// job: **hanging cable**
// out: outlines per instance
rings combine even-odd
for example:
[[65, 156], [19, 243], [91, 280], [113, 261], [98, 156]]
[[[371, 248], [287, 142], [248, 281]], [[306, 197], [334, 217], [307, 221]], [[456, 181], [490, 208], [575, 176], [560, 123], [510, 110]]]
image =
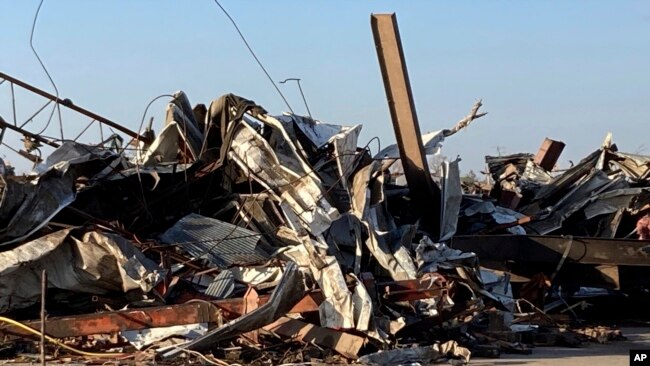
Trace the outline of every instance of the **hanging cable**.
[[38, 6], [34, 17], [30, 35], [30, 46], [33, 52], [39, 63], [43, 69], [49, 80], [54, 88], [57, 101], [53, 110], [45, 126], [42, 131], [41, 131], [36, 134], [42, 134], [50, 125], [55, 109], [58, 115], [61, 140], [62, 142], [64, 139], [61, 112], [60, 107], [58, 102], [59, 98], [59, 92], [57, 87], [54, 81], [35, 48], [33, 42], [34, 34], [37, 21], [40, 10], [43, 4], [44, 0], [41, 0]]
[[299, 78], [288, 78], [282, 81], [279, 81], [280, 84], [284, 84], [288, 81], [296, 81], [301, 95], [308, 114], [311, 120], [313, 121], [313, 118], [311, 113], [300, 83], [301, 79]]
[[283, 100], [291, 113], [294, 114], [294, 112], [291, 107], [289, 103], [266, 69], [261, 62], [251, 47], [242, 33], [234, 20], [221, 4], [220, 4], [218, 0], [213, 0], [219, 7], [231, 22], [251, 54], [258, 64]]

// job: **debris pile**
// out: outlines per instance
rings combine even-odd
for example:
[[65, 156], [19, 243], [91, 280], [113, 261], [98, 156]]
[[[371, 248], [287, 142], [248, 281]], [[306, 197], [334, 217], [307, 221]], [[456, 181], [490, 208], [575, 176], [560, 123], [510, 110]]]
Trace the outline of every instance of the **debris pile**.
[[[488, 180], [481, 182], [462, 181], [458, 158], [450, 162], [441, 154], [442, 142], [480, 117], [481, 100], [452, 128], [420, 135], [394, 15], [372, 15], [372, 25], [398, 143], [373, 152], [358, 141], [362, 125], [340, 126], [293, 114], [273, 116], [253, 101], [231, 94], [193, 107], [183, 91], [171, 95], [163, 125], [157, 134], [151, 124], [138, 133], [5, 74], [1, 78], [41, 96], [93, 119], [130, 137], [130, 142], [116, 134], [92, 144], [34, 134], [15, 121], [11, 124], [0, 117], [0, 140], [7, 130], [21, 134], [24, 148], [15, 151], [36, 164], [32, 173], [18, 177], [4, 161], [0, 165], [0, 329], [5, 337], [0, 358], [28, 361], [36, 351], [33, 336], [40, 336], [41, 351], [51, 359], [108, 358], [121, 362], [210, 363], [283, 364], [305, 362], [384, 364], [427, 364], [442, 360], [466, 364], [471, 356], [497, 357], [504, 352], [529, 354], [533, 345], [577, 345], [586, 340], [604, 342], [622, 337], [620, 331], [602, 327], [569, 327], [594, 298], [618, 296], [627, 291], [647, 289], [650, 224], [650, 157], [621, 153], [608, 137], [602, 147], [571, 168], [559, 172], [556, 164], [565, 144], [546, 139], [537, 155], [526, 153], [486, 158]], [[43, 159], [40, 149], [48, 146], [55, 150]]]
[[[453, 329], [469, 322], [487, 306], [501, 301], [484, 289], [476, 255], [451, 249], [420, 229], [409, 198], [409, 188], [399, 177], [400, 156], [396, 146], [387, 147], [373, 157], [368, 147], [357, 147], [361, 125], [347, 127], [329, 124], [296, 115], [272, 116], [252, 101], [230, 94], [213, 101], [207, 108], [201, 105], [192, 108], [186, 94], [177, 91], [168, 105], [165, 123], [159, 135], [147, 130], [148, 142], [135, 138], [130, 151], [117, 144], [88, 145], [66, 140], [35, 169], [35, 173], [27, 176], [3, 175], [0, 232], [3, 286], [0, 290], [0, 311], [11, 317], [31, 316], [41, 300], [41, 270], [47, 272], [46, 334], [58, 338], [118, 334], [114, 346], [126, 341], [137, 349], [156, 349], [159, 358], [170, 359], [213, 350], [264, 350], [282, 339], [316, 347], [313, 359], [355, 360], [361, 355], [409, 344], [434, 344], [425, 354], [454, 355], [467, 360], [469, 351], [457, 345], [435, 345], [440, 340], [434, 333], [406, 342], [416, 326], [436, 324], [439, 329]], [[434, 176], [448, 200], [441, 215], [446, 221], [441, 234], [452, 237], [461, 197], [458, 162], [437, 161], [445, 167]], [[426, 136], [426, 151], [438, 153], [441, 141], [450, 134], [447, 130]], [[24, 328], [4, 327], [6, 333], [24, 334]], [[179, 337], [193, 340], [179, 344], [167, 340]], [[38, 329], [33, 320], [25, 324]], [[369, 361], [381, 356], [367, 355]]]

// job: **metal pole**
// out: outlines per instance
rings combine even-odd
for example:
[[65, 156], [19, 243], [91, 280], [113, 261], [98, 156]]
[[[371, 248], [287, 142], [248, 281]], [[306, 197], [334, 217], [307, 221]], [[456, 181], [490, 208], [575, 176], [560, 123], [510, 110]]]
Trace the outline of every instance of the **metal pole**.
[[371, 25], [389, 107], [405, 176], [415, 208], [421, 218], [422, 227], [436, 240], [440, 237], [441, 203], [441, 191], [434, 183], [431, 177], [421, 139], [421, 134], [414, 103], [396, 18], [394, 14], [371, 14]]
[[297, 78], [288, 78], [283, 81], [278, 82], [282, 84], [283, 84], [287, 82], [288, 81], [295, 81], [297, 82], [300, 93], [307, 111], [310, 118], [311, 119], [313, 120], [313, 118], [309, 108], [304, 94], [300, 83], [301, 79]]
[[57, 149], [60, 145], [55, 142], [51, 141], [40, 136], [32, 133], [21, 128], [16, 126], [14, 126], [8, 123], [0, 116], [0, 128], [8, 128], [24, 135], [32, 138], [38, 141], [53, 147]]
[[10, 83], [11, 92], [12, 102], [12, 107], [13, 115], [14, 125], [17, 125], [17, 115], [15, 98], [15, 94], [14, 87], [13, 83]]
[[47, 92], [8, 75], [0, 72], [0, 78], [8, 81], [32, 92], [66, 107], [89, 117], [99, 122], [107, 125], [116, 129], [135, 139], [147, 142], [151, 142], [148, 138], [141, 136], [137, 133], [117, 123], [83, 108], [75, 105], [68, 99], [61, 99]]
[[47, 274], [45, 269], [43, 269], [41, 279], [41, 314], [40, 334], [41, 332], [40, 352], [41, 364], [44, 366], [46, 365], [45, 352], [45, 345], [46, 313], [45, 306], [46, 302], [47, 280]]

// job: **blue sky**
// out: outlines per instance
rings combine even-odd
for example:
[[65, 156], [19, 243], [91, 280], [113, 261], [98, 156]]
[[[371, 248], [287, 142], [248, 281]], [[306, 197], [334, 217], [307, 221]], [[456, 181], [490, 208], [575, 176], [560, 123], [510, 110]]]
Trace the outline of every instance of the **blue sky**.
[[[221, 0], [275, 80], [299, 76], [313, 115], [324, 122], [364, 125], [360, 145], [378, 135], [383, 147], [395, 141], [368, 19], [372, 12], [396, 12], [422, 132], [449, 127], [467, 113], [475, 100], [482, 97], [487, 116], [445, 142], [444, 154], [462, 157], [461, 170], [482, 169], [484, 154], [496, 154], [498, 145], [503, 153], [535, 152], [545, 136], [564, 141], [567, 146], [559, 163], [565, 167], [569, 159], [577, 161], [598, 147], [609, 130], [622, 151], [650, 153], [647, 131], [650, 113], [650, 1], [583, 1], [559, 2], [503, 1], [243, 1]], [[157, 95], [183, 89], [194, 103], [206, 103], [229, 91], [256, 101], [275, 115], [288, 110], [248, 52], [235, 30], [213, 1], [100, 1], [46, 0], [39, 16], [34, 43], [64, 98], [137, 130], [145, 105]], [[0, 70], [53, 92], [29, 45], [29, 35], [38, 0], [0, 0]], [[64, 111], [67, 136], [74, 137], [88, 122]], [[19, 121], [38, 108], [38, 99], [19, 94]], [[281, 85], [296, 113], [306, 113], [295, 85]], [[10, 95], [6, 84], [0, 86], [0, 115], [11, 122]], [[164, 99], [150, 107], [158, 131], [164, 117]], [[20, 168], [26, 164], [2, 146], [0, 153]], [[52, 125], [46, 132], [55, 136], [58, 127]], [[46, 113], [33, 127], [43, 127]], [[93, 132], [88, 140], [98, 139]]]

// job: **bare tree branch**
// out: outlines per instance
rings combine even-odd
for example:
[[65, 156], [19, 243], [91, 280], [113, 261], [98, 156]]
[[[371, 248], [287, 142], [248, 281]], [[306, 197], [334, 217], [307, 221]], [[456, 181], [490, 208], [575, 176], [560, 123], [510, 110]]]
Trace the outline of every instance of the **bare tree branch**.
[[482, 100], [479, 99], [472, 107], [470, 113], [458, 122], [455, 126], [450, 129], [443, 131], [445, 136], [446, 137], [450, 136], [456, 133], [462, 129], [468, 126], [476, 119], [485, 116], [487, 112], [482, 113], [478, 113], [479, 108], [482, 106]]

